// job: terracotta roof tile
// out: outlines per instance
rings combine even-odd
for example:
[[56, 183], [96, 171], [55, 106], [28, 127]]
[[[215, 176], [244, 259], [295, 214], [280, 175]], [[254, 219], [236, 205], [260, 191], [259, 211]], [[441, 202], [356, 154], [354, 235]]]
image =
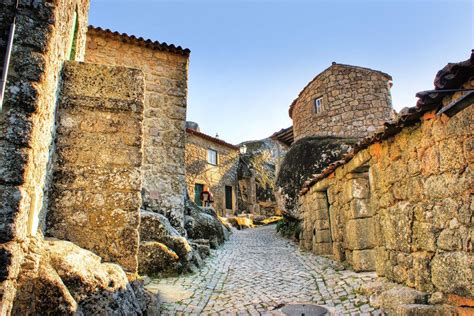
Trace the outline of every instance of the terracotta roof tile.
[[186, 127], [186, 132], [193, 135], [197, 136], [215, 143], [218, 144], [229, 147], [230, 148], [235, 150], [239, 150], [239, 147], [232, 144], [226, 142], [222, 140], [208, 135], [197, 131], [193, 129], [187, 128]]
[[104, 29], [100, 27], [97, 27], [90, 25], [88, 29], [88, 33], [93, 34], [99, 34], [108, 37], [113, 38], [129, 43], [140, 46], [162, 51], [170, 52], [178, 54], [185, 56], [189, 56], [190, 52], [189, 48], [183, 48], [180, 46], [176, 46], [173, 44], [168, 44], [164, 42], [155, 41], [148, 39], [146, 39], [125, 33], [121, 33], [108, 29]]

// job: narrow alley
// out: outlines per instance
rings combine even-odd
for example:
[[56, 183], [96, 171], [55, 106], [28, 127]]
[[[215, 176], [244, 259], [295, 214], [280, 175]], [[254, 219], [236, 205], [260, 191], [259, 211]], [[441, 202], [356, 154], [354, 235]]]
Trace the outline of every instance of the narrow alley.
[[153, 280], [147, 285], [148, 289], [160, 295], [162, 314], [167, 315], [195, 315], [199, 314], [228, 315], [281, 315], [278, 309], [289, 303], [309, 303], [321, 305], [336, 314], [380, 314], [380, 312], [370, 307], [366, 297], [356, 293], [360, 284], [375, 279], [375, 273], [358, 273], [348, 270], [342, 270], [342, 265], [323, 257], [300, 251], [295, 243], [277, 235], [274, 225], [234, 232], [229, 241], [213, 253], [199, 273]]

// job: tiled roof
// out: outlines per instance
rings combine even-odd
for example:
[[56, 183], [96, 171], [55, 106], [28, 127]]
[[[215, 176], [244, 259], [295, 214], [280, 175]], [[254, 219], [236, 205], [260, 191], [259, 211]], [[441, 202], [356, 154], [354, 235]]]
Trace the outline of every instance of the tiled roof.
[[173, 44], [168, 44], [164, 42], [154, 41], [149, 39], [145, 39], [141, 37], [137, 37], [133, 35], [129, 35], [125, 33], [121, 33], [108, 29], [104, 29], [100, 27], [95, 27], [91, 25], [88, 29], [88, 34], [98, 34], [107, 37], [112, 38], [128, 43], [149, 48], [157, 50], [162, 51], [170, 52], [186, 56], [189, 56], [190, 52], [189, 48], [183, 48], [180, 46], [176, 46]]
[[186, 132], [192, 135], [194, 135], [215, 143], [218, 144], [229, 147], [230, 148], [235, 150], [239, 150], [239, 147], [232, 144], [226, 142], [222, 140], [208, 135], [197, 131], [193, 129], [187, 128], [186, 127]]
[[415, 107], [401, 109], [396, 120], [386, 122], [374, 133], [363, 139], [354, 145], [353, 149], [339, 160], [329, 165], [319, 174], [314, 175], [304, 182], [300, 194], [304, 196], [314, 184], [330, 175], [340, 166], [345, 164], [351, 160], [358, 152], [367, 148], [372, 144], [379, 142], [395, 135], [404, 128], [420, 122], [424, 114], [433, 110], [441, 110], [442, 106], [442, 98], [448, 94], [446, 92], [453, 93], [450, 89], [460, 89], [464, 83], [470, 80], [474, 80], [474, 50], [472, 50], [470, 59], [459, 63], [450, 63], [437, 73], [434, 81], [435, 85], [435, 90], [421, 92], [417, 93], [418, 101]]
[[356, 69], [368, 71], [377, 73], [385, 77], [389, 80], [392, 80], [392, 77], [388, 74], [381, 71], [368, 68], [364, 67], [350, 65], [346, 64], [342, 64], [334, 62], [332, 62], [331, 66], [330, 66], [317, 75], [301, 90], [296, 99], [294, 99], [290, 106], [289, 110], [289, 114], [290, 118], [292, 118], [292, 114], [294, 106], [295, 106], [296, 102], [305, 90], [315, 81], [323, 74], [330, 69], [335, 66], [343, 66], [343, 67]]
[[277, 140], [287, 145], [288, 146], [292, 146], [290, 145], [294, 142], [293, 127], [294, 126], [289, 126], [291, 127], [286, 128], [274, 133], [274, 134], [269, 137], [272, 139]]

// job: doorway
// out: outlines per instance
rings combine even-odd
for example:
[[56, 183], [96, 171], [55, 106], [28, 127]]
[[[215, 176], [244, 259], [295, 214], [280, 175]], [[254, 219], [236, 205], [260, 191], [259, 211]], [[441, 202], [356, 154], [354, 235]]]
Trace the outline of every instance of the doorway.
[[225, 186], [225, 205], [226, 209], [232, 210], [233, 209], [232, 192], [232, 186]]
[[204, 186], [205, 185], [201, 184], [196, 183], [194, 189], [194, 201], [198, 206], [202, 206], [201, 195], [202, 191], [203, 193]]

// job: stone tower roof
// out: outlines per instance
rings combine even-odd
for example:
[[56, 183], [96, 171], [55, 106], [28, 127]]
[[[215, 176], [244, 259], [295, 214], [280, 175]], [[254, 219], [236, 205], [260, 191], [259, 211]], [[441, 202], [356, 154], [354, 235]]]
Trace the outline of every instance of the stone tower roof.
[[302, 89], [298, 95], [298, 97], [294, 99], [290, 106], [289, 110], [289, 114], [290, 118], [292, 118], [292, 114], [294, 106], [295, 106], [296, 102], [305, 90], [315, 81], [332, 68], [337, 66], [342, 67], [356, 69], [371, 72], [380, 74], [388, 80], [392, 80], [392, 76], [388, 74], [381, 71], [368, 68], [364, 67], [357, 66], [332, 62], [331, 66], [330, 66], [317, 75]]

